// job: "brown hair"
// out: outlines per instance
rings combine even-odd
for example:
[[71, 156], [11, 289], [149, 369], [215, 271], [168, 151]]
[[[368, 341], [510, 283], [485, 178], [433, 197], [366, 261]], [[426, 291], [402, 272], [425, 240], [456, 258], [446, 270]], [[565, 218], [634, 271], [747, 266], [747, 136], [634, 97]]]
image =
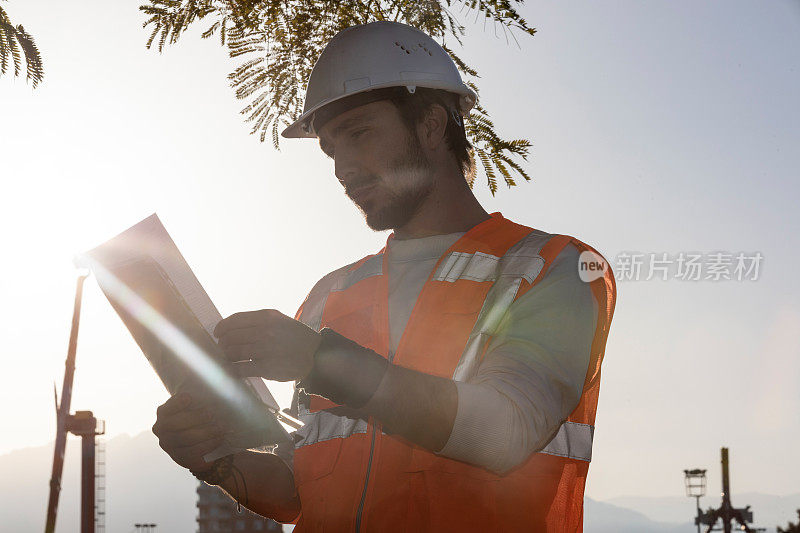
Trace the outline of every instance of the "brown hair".
[[414, 93], [410, 93], [406, 90], [398, 91], [389, 99], [397, 108], [405, 125], [411, 130], [425, 118], [433, 105], [441, 105], [447, 113], [448, 120], [445, 132], [445, 139], [448, 147], [453, 153], [465, 179], [473, 173], [473, 167], [470, 152], [472, 146], [466, 137], [463, 119], [458, 109], [458, 95], [441, 90], [417, 87]]

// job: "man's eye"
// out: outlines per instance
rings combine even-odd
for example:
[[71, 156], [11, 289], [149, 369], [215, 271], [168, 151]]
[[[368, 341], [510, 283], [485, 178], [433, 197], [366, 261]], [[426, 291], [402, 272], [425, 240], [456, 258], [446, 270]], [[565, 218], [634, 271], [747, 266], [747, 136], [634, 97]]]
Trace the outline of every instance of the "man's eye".
[[356, 130], [351, 133], [351, 138], [356, 139], [360, 137], [361, 135], [367, 131], [365, 128], [363, 129]]

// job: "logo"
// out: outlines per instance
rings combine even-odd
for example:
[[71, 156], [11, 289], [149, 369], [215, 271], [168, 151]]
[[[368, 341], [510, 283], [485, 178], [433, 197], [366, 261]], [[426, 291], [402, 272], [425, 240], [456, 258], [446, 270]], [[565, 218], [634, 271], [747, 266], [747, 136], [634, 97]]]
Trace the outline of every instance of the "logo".
[[580, 254], [578, 262], [578, 273], [581, 280], [588, 283], [593, 281], [602, 277], [608, 268], [608, 266], [604, 259], [598, 254], [592, 251], [585, 251]]

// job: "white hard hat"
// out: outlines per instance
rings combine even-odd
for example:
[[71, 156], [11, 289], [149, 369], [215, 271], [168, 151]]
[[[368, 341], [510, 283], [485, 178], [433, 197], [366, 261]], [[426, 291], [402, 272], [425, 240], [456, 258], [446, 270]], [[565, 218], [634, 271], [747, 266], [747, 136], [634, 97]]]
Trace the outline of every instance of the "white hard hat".
[[412, 93], [419, 87], [444, 90], [458, 95], [458, 107], [462, 115], [466, 115], [478, 99], [476, 93], [462, 81], [456, 65], [444, 49], [428, 35], [413, 27], [396, 22], [378, 21], [345, 29], [333, 37], [321, 54], [312, 71], [308, 82], [303, 114], [282, 132], [282, 136], [287, 138], [316, 137], [315, 116], [323, 107], [351, 96], [361, 94], [364, 98], [358, 99], [359, 105], [387, 97], [382, 91], [370, 92], [380, 88], [405, 87]]

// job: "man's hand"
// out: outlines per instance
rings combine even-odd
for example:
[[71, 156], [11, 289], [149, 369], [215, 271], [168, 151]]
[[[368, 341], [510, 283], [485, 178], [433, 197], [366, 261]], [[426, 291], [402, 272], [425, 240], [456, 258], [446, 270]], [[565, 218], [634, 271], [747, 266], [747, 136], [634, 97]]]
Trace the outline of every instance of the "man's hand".
[[[176, 463], [197, 473], [210, 469], [213, 463], [206, 463], [202, 457], [222, 444], [224, 430], [188, 393], [181, 393], [172, 397], [157, 409], [157, 420], [152, 429], [162, 447]], [[246, 482], [247, 492], [243, 492], [243, 483], [230, 476], [218, 485], [241, 503], [259, 514], [286, 522], [293, 520], [300, 511], [300, 502], [295, 487], [292, 471], [277, 455], [265, 453], [243, 452], [234, 455], [234, 463]]]
[[179, 465], [196, 472], [204, 471], [210, 468], [212, 464], [203, 460], [203, 456], [217, 448], [223, 441], [224, 429], [214, 421], [210, 413], [193, 401], [189, 393], [180, 393], [172, 397], [159, 407], [157, 411], [157, 420], [151, 429], [158, 438], [160, 447]]
[[320, 335], [306, 325], [272, 309], [237, 313], [219, 322], [214, 332], [228, 359], [233, 362], [239, 377], [261, 377], [278, 381], [300, 380], [308, 375], [314, 365], [314, 355], [321, 341]]

